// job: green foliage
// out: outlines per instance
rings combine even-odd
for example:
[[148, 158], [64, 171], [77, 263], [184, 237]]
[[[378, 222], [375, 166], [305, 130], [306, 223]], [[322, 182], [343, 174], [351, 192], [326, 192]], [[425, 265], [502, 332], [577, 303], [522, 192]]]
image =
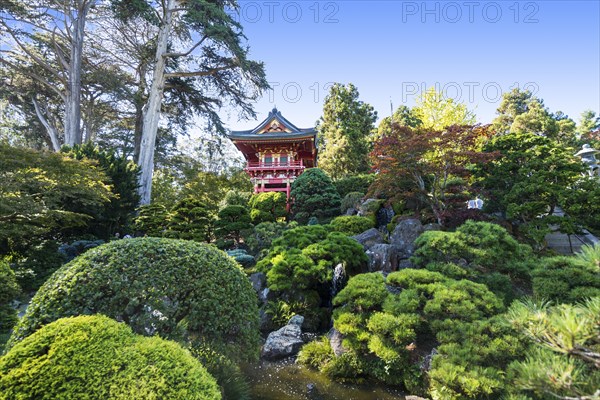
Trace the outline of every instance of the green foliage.
[[137, 216], [134, 221], [134, 229], [142, 234], [153, 237], [162, 237], [164, 234], [167, 228], [169, 217], [169, 213], [166, 207], [161, 204], [153, 202], [147, 205], [143, 205], [139, 207]]
[[[500, 300], [483, 285], [464, 280], [454, 280], [439, 273], [425, 270], [405, 269], [389, 274], [385, 279], [381, 273], [360, 274], [351, 278], [346, 286], [334, 299], [334, 327], [344, 335], [343, 345], [348, 352], [340, 357], [330, 357], [326, 342], [312, 345], [302, 356], [302, 363], [318, 368], [332, 378], [354, 381], [371, 377], [395, 385], [402, 385], [413, 392], [422, 390], [423, 381], [417, 364], [418, 354], [424, 354], [435, 339], [430, 336], [437, 333], [437, 341], [442, 344], [453, 342], [460, 343], [466, 333], [494, 330], [494, 324], [477, 327], [480, 322], [504, 310]], [[493, 363], [494, 354], [502, 354], [503, 350], [496, 339], [502, 335], [497, 335], [492, 338], [485, 336], [489, 347], [498, 346], [492, 350], [485, 348], [486, 344], [473, 338], [472, 347], [482, 346], [478, 354], [490, 353], [488, 359], [478, 358], [482, 365]], [[477, 364], [468, 360], [459, 365]], [[494, 374], [501, 376], [499, 368]], [[512, 342], [508, 341], [504, 346], [509, 346]], [[451, 364], [457, 360], [448, 360]]]
[[341, 232], [347, 235], [351, 236], [359, 234], [369, 229], [374, 227], [373, 220], [369, 218], [358, 216], [340, 216], [333, 219], [330, 224], [335, 231]]
[[209, 242], [212, 238], [214, 218], [211, 212], [205, 203], [192, 197], [181, 200], [172, 209], [168, 223], [167, 229], [164, 235], [166, 237], [189, 240]]
[[35, 244], [46, 238], [63, 236], [74, 228], [86, 227], [90, 222], [114, 196], [106, 183], [108, 179], [104, 172], [93, 163], [86, 160], [80, 161], [71, 159], [61, 154], [42, 152], [0, 144], [0, 226], [0, 254], [16, 253], [25, 254], [30, 245]]
[[21, 290], [18, 284], [14, 273], [8, 264], [8, 263], [0, 259], [0, 334], [4, 334], [9, 333], [17, 321], [17, 311], [11, 307], [11, 302], [20, 294]]
[[59, 245], [53, 240], [46, 240], [32, 245], [22, 257], [9, 257], [12, 267], [15, 272], [18, 282], [24, 292], [29, 292], [36, 291], [48, 278], [53, 273], [67, 261], [67, 257], [59, 251]]
[[500, 212], [513, 224], [514, 228], [523, 234], [541, 249], [546, 234], [550, 232], [549, 224], [568, 226], [569, 218], [551, 215], [558, 205], [565, 203], [573, 204], [569, 199], [577, 194], [572, 189], [582, 178], [584, 164], [574, 155], [575, 151], [550, 138], [533, 133], [512, 132], [505, 135], [493, 137], [484, 147], [485, 152], [495, 152], [501, 155], [496, 160], [479, 166], [477, 174], [481, 179], [482, 186], [489, 191], [489, 199], [485, 204], [486, 210]]
[[375, 174], [357, 174], [355, 175], [351, 175], [334, 181], [334, 185], [340, 196], [342, 199], [350, 193], [355, 192], [366, 193], [369, 187], [375, 179]]
[[250, 255], [243, 249], [235, 249], [233, 250], [229, 250], [225, 252], [243, 267], [243, 268], [247, 269], [253, 267], [256, 262], [256, 258]]
[[148, 335], [155, 334], [177, 340], [206, 343], [218, 351], [237, 359], [251, 359], [257, 355], [259, 342], [256, 296], [248, 280], [237, 264], [222, 252], [209, 245], [189, 241], [154, 238], [135, 238], [111, 242], [90, 250], [57, 271], [38, 291], [12, 336], [11, 341], [14, 345], [47, 323], [66, 316], [100, 313], [125, 322], [137, 333]]
[[190, 348], [192, 354], [207, 370], [216, 380], [221, 389], [224, 399], [239, 400], [250, 400], [250, 388], [246, 379], [239, 366], [229, 358], [219, 353], [208, 347], [201, 344], [196, 344]]
[[322, 365], [326, 364], [335, 358], [335, 356], [329, 342], [328, 336], [323, 336], [321, 339], [310, 342], [303, 346], [297, 357], [297, 362], [304, 365], [317, 369]]
[[226, 194], [223, 200], [222, 205], [223, 207], [230, 206], [239, 206], [248, 207], [249, 200], [251, 196], [251, 192], [242, 192], [234, 190], [229, 190]]
[[325, 221], [339, 213], [340, 203], [340, 197], [331, 180], [320, 168], [312, 168], [303, 172], [292, 184], [291, 195], [293, 202], [292, 210], [295, 220], [302, 224], [306, 224], [310, 217], [315, 217], [321, 222]]
[[292, 222], [288, 224], [281, 222], [263, 222], [256, 225], [251, 233], [248, 234], [245, 238], [245, 243], [250, 249], [253, 254], [258, 255], [263, 255], [262, 253], [271, 247], [272, 241], [282, 235], [285, 230], [292, 229], [298, 226], [296, 222]]
[[115, 195], [95, 217], [93, 224], [87, 232], [104, 239], [108, 239], [116, 232], [123, 233], [130, 221], [140, 199], [137, 191], [139, 170], [135, 163], [123, 156], [119, 156], [112, 152], [101, 150], [94, 143], [89, 142], [83, 145], [76, 145], [72, 148], [64, 147], [60, 150], [73, 158], [79, 160], [87, 159], [97, 161], [99, 169], [103, 171], [109, 179], [107, 183], [111, 185], [112, 191]]
[[600, 349], [598, 345], [598, 328], [600, 324], [600, 297], [595, 297], [577, 305], [561, 304], [552, 307], [547, 303], [535, 303], [530, 301], [514, 302], [507, 315], [507, 320], [523, 333], [528, 338], [536, 344], [535, 348], [529, 351], [525, 360], [513, 364], [510, 371], [516, 387], [539, 398], [595, 398], [600, 395]]
[[455, 102], [454, 99], [445, 97], [442, 92], [437, 92], [433, 86], [421, 94], [417, 100], [415, 106], [412, 111], [415, 119], [420, 122], [419, 126], [426, 129], [441, 130], [453, 125], [471, 125], [475, 123], [475, 115], [472, 111], [468, 110], [465, 104]]
[[342, 214], [345, 214], [349, 209], [353, 208], [357, 211], [364, 197], [364, 193], [358, 192], [349, 192], [342, 198], [341, 203], [340, 210]]
[[[231, 205], [225, 207], [219, 211], [215, 225], [215, 234], [217, 238], [225, 242], [229, 241], [234, 247], [238, 246], [241, 240], [242, 232], [253, 228], [253, 226], [250, 221], [250, 216], [247, 209], [245, 207], [238, 205]], [[232, 247], [230, 245], [223, 247]]]
[[335, 180], [352, 174], [369, 172], [370, 167], [368, 157], [370, 149], [369, 137], [374, 129], [374, 124], [377, 119], [377, 115], [372, 106], [359, 100], [359, 92], [353, 84], [343, 85], [335, 82], [325, 100], [323, 108], [323, 114], [317, 124], [317, 129], [319, 133], [319, 165]]
[[413, 259], [415, 265], [440, 272], [452, 278], [464, 277], [487, 285], [495, 293], [503, 297], [507, 305], [515, 296], [513, 284], [529, 286], [531, 271], [538, 262], [529, 246], [518, 242], [503, 228], [495, 224], [484, 222], [467, 221], [454, 232], [430, 231], [424, 232], [415, 242], [416, 248]]
[[81, 316], [60, 319], [45, 326], [13, 347], [0, 361], [0, 399], [91, 399], [95, 398], [130, 399], [221, 399], [220, 393], [214, 380], [200, 363], [178, 344], [156, 337], [144, 337], [134, 334], [128, 326], [103, 316]]
[[533, 291], [535, 296], [540, 299], [555, 301], [558, 303], [571, 303], [579, 301], [589, 297], [600, 296], [600, 277], [597, 266], [576, 257], [571, 257], [559, 256], [555, 257], [542, 259], [538, 268], [532, 271]]
[[275, 222], [287, 216], [286, 205], [287, 200], [286, 198], [286, 194], [282, 192], [262, 192], [264, 193], [255, 194], [249, 199], [250, 215], [253, 224], [258, 224], [264, 222]]

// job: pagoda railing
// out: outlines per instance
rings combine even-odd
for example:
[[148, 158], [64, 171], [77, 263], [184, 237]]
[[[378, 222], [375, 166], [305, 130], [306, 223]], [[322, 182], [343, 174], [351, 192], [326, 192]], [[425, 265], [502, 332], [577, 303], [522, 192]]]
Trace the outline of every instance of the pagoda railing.
[[304, 169], [305, 167], [303, 164], [302, 160], [298, 161], [276, 162], [247, 162], [246, 170], [264, 170], [285, 169]]

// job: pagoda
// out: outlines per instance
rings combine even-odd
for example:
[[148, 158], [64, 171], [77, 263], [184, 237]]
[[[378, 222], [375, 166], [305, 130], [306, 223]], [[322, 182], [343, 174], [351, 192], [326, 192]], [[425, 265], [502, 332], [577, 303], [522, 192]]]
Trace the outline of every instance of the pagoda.
[[290, 196], [290, 188], [293, 181], [307, 168], [315, 167], [317, 161], [316, 132], [315, 128], [300, 129], [284, 118], [275, 107], [269, 114], [267, 118], [254, 129], [245, 131], [232, 131], [228, 134], [229, 138], [242, 153], [247, 161], [245, 171], [249, 174], [254, 186], [254, 193], [276, 191], [286, 193], [288, 200]]

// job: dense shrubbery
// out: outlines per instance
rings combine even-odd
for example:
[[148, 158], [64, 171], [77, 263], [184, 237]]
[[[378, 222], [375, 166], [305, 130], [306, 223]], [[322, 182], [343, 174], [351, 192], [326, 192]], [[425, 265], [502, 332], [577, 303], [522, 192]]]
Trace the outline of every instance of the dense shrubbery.
[[454, 232], [432, 231], [425, 232], [417, 239], [415, 255], [413, 259], [415, 265], [439, 272], [450, 277], [471, 279], [481, 283], [485, 283], [495, 293], [502, 296], [507, 304], [514, 298], [513, 283], [529, 287], [530, 273], [537, 262], [530, 247], [518, 242], [503, 228], [498, 225], [484, 222], [467, 221]]
[[366, 193], [370, 185], [374, 182], [375, 178], [375, 174], [359, 174], [339, 179], [334, 181], [334, 185], [341, 198], [346, 197], [350, 193], [355, 192]]
[[331, 218], [339, 213], [340, 201], [340, 197], [335, 188], [330, 178], [319, 168], [312, 168], [307, 170], [296, 179], [292, 184], [291, 195], [293, 202], [292, 210], [294, 215], [294, 219], [302, 224], [306, 224], [311, 217], [315, 217], [321, 223], [327, 222]]
[[258, 224], [264, 222], [275, 222], [287, 216], [286, 205], [286, 194], [282, 192], [264, 192], [262, 193], [252, 195], [248, 203], [250, 210], [250, 216], [253, 224]]
[[69, 400], [90, 399], [221, 399], [220, 393], [214, 380], [191, 354], [176, 343], [156, 337], [144, 337], [134, 334], [129, 326], [102, 316], [80, 316], [72, 318], [63, 318], [48, 324], [13, 347], [0, 361], [0, 399], [65, 399]]
[[559, 303], [572, 303], [592, 297], [600, 296], [600, 270], [598, 266], [578, 257], [560, 257], [555, 257], [542, 259], [540, 265], [532, 273], [533, 288], [534, 294], [539, 299], [549, 300]]
[[262, 256], [270, 248], [272, 241], [281, 236], [284, 231], [295, 228], [299, 225], [294, 221], [287, 224], [283, 222], [264, 222], [257, 224], [251, 232], [244, 238], [245, 243], [253, 254]]
[[368, 261], [361, 245], [340, 232], [332, 232], [327, 226], [315, 225], [300, 227], [285, 231], [282, 236], [274, 240], [270, 249], [265, 258], [258, 262], [257, 268], [266, 273], [268, 287], [281, 294], [283, 300], [292, 307], [292, 311], [306, 316], [305, 326], [310, 326], [314, 329], [323, 322], [318, 307], [325, 305], [329, 301], [331, 281], [334, 267], [338, 264], [342, 263], [348, 273], [353, 274], [360, 272]]
[[140, 206], [138, 210], [138, 215], [134, 220], [134, 228], [137, 233], [153, 237], [162, 237], [166, 231], [169, 219], [169, 210], [164, 205], [156, 203], [152, 203]]
[[167, 229], [164, 234], [165, 237], [180, 239], [209, 242], [212, 237], [214, 225], [214, 217], [208, 206], [203, 202], [192, 197], [188, 197], [178, 202], [171, 211], [168, 222]]
[[179, 340], [189, 340], [209, 343], [215, 349], [243, 359], [252, 359], [257, 355], [259, 342], [256, 296], [249, 282], [237, 264], [222, 252], [209, 245], [187, 241], [153, 238], [137, 238], [112, 242], [90, 250], [57, 271], [40, 289], [11, 337], [11, 344], [16, 343], [34, 332], [43, 325], [65, 316], [100, 313], [127, 323], [135, 332], [146, 335], [159, 334], [163, 337]]
[[351, 236], [359, 234], [369, 229], [375, 227], [372, 219], [359, 216], [340, 216], [333, 219], [330, 224], [334, 230], [345, 234]]
[[417, 392], [422, 385], [421, 372], [415, 360], [420, 355], [425, 355], [435, 341], [435, 334], [440, 344], [447, 340], [439, 336], [456, 326], [467, 327], [476, 321], [488, 318], [504, 310], [502, 302], [483, 285], [464, 280], [456, 280], [445, 277], [441, 274], [425, 270], [406, 269], [388, 275], [387, 280], [379, 273], [360, 274], [350, 279], [347, 286], [335, 297], [333, 304], [339, 306], [334, 312], [334, 327], [345, 336], [343, 343], [348, 352], [341, 357], [332, 357], [326, 349], [327, 343], [314, 344], [307, 348], [307, 354], [303, 350], [300, 360], [310, 365], [318, 365], [321, 371], [336, 379], [357, 380], [372, 377], [390, 384], [403, 385], [409, 390]]
[[247, 231], [253, 227], [248, 210], [244, 206], [236, 205], [231, 205], [223, 208], [218, 212], [217, 219], [215, 223], [215, 235], [217, 238], [217, 247], [224, 248], [238, 247], [241, 241], [242, 233]]
[[3, 345], [5, 341], [4, 336], [6, 336], [17, 322], [17, 314], [16, 310], [12, 308], [10, 303], [17, 297], [20, 292], [20, 288], [18, 284], [14, 273], [6, 262], [0, 259], [0, 340], [0, 355], [2, 351]]

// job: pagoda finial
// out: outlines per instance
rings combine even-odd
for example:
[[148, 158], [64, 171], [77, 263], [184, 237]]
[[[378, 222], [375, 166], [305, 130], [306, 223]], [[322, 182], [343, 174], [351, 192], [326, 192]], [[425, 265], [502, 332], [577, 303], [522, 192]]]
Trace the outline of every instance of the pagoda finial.
[[274, 115], [278, 113], [278, 111], [276, 105], [275, 106], [270, 113], [270, 114]]

